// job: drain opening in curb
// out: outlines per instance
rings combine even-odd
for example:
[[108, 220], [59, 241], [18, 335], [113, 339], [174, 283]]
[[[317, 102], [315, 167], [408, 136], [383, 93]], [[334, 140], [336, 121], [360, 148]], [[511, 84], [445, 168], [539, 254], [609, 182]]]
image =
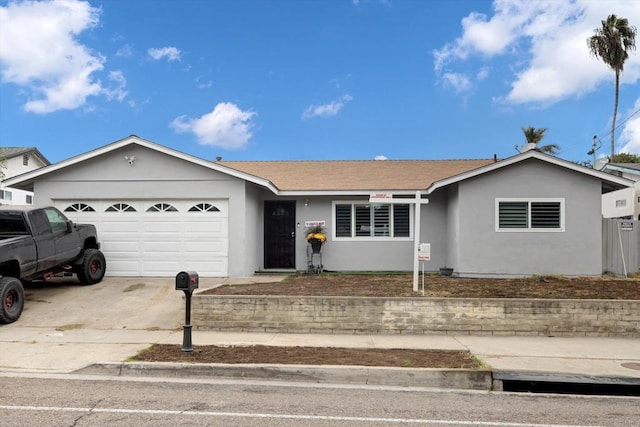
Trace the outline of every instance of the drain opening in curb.
[[640, 384], [636, 385], [630, 384], [607, 384], [585, 383], [550, 382], [542, 381], [529, 381], [503, 380], [503, 392], [521, 392], [540, 393], [563, 394], [598, 395], [633, 396], [640, 396]]

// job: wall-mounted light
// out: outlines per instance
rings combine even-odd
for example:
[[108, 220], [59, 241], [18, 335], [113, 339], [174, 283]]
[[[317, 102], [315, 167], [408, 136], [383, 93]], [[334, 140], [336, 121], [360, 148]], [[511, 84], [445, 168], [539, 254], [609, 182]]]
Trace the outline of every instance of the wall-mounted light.
[[304, 206], [307, 207], [310, 205], [310, 201], [309, 198], [305, 198], [304, 201]]
[[129, 165], [133, 166], [136, 160], [136, 157], [134, 156], [125, 156], [125, 161], [126, 159], [129, 164]]

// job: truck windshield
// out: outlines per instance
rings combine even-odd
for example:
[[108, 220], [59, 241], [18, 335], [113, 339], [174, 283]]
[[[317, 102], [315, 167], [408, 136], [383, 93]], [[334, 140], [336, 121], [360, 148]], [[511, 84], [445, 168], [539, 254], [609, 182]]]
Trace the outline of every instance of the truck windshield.
[[0, 234], [28, 234], [24, 221], [20, 212], [0, 211]]

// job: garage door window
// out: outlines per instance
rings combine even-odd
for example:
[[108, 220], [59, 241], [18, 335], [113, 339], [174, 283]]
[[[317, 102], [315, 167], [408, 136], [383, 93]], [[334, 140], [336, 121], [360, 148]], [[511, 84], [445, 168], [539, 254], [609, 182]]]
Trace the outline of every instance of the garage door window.
[[136, 212], [136, 209], [130, 205], [125, 203], [117, 203], [108, 207], [105, 211], [106, 212]]
[[163, 203], [159, 203], [152, 206], [147, 209], [147, 212], [178, 212], [178, 210], [173, 206], [169, 204]]
[[220, 210], [215, 206], [208, 203], [200, 203], [191, 207], [188, 211], [191, 212], [219, 212]]
[[65, 212], [95, 212], [95, 209], [91, 206], [87, 204], [83, 203], [75, 203], [71, 205], [64, 209]]

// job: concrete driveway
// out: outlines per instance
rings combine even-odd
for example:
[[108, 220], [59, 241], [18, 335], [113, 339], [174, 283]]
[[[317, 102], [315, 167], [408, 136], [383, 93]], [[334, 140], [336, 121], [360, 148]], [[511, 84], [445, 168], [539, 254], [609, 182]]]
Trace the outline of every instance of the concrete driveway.
[[[53, 278], [55, 279], [40, 286], [31, 286], [25, 289], [26, 299], [24, 311], [19, 320], [9, 325], [0, 325], [0, 369], [40, 370], [65, 372], [80, 368], [97, 361], [119, 362], [154, 343], [181, 343], [185, 317], [185, 300], [183, 291], [175, 291], [175, 278], [125, 278], [107, 277], [100, 284], [82, 287], [74, 277]], [[246, 278], [200, 278], [199, 291], [226, 283], [253, 283], [280, 280], [281, 277], [258, 276]]]
[[21, 317], [14, 325], [22, 327], [52, 327], [61, 331], [76, 329], [115, 329], [172, 330], [178, 328], [184, 320], [185, 305], [183, 292], [174, 290], [174, 280], [170, 278], [118, 278], [108, 277], [98, 284], [90, 286], [82, 286], [73, 278], [57, 278], [39, 287], [29, 287], [25, 289], [26, 295], [25, 309]]
[[[89, 286], [81, 286], [74, 277], [60, 277], [39, 286], [31, 286], [25, 289], [26, 297], [25, 309], [21, 317], [14, 325], [22, 327], [44, 327], [64, 330], [81, 329], [128, 329], [152, 331], [157, 330], [175, 330], [184, 324], [185, 312], [184, 292], [175, 290], [175, 278], [143, 278], [105, 277], [102, 282]], [[281, 280], [285, 276], [271, 276], [266, 275], [241, 278], [201, 278], [197, 292], [224, 284], [248, 284]]]

